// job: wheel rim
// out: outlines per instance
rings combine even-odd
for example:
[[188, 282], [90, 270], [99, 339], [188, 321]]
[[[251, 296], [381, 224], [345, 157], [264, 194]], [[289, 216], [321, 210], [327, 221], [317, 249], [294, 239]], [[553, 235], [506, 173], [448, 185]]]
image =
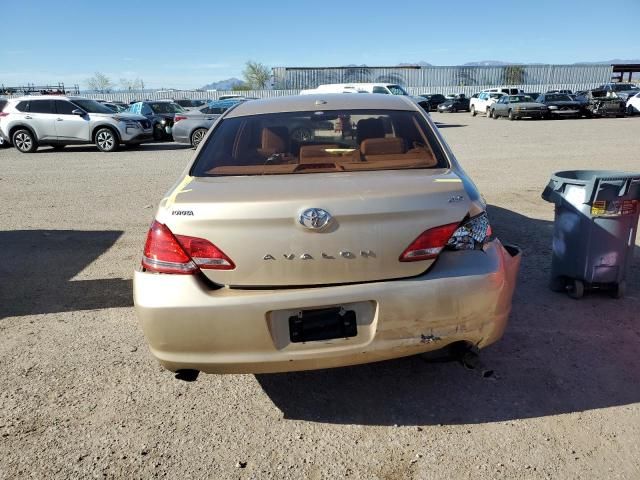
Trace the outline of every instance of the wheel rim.
[[292, 132], [291, 137], [294, 140], [301, 142], [311, 140], [312, 135], [311, 132], [305, 129], [297, 129]]
[[28, 134], [24, 133], [18, 133], [15, 137], [15, 139], [16, 147], [21, 150], [28, 150], [32, 147], [33, 143], [32, 140]]
[[205, 131], [203, 130], [196, 130], [193, 134], [192, 142], [194, 146], [198, 146], [200, 142], [201, 142], [205, 135]]
[[106, 150], [110, 150], [114, 145], [114, 140], [113, 136], [110, 132], [106, 131], [100, 131], [97, 136], [97, 141], [100, 148]]

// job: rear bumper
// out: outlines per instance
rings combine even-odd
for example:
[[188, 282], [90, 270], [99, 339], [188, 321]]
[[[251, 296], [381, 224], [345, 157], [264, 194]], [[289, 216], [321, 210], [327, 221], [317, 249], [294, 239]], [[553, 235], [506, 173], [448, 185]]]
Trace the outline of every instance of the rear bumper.
[[191, 144], [191, 141], [189, 133], [185, 130], [177, 128], [174, 127], [172, 132], [173, 140], [178, 143], [187, 144]]
[[[262, 373], [326, 368], [378, 361], [439, 349], [455, 341], [467, 341], [482, 348], [501, 338], [506, 325], [520, 260], [520, 251], [514, 248], [510, 254], [496, 239], [487, 246], [486, 251], [444, 252], [427, 274], [412, 279], [328, 287], [267, 290], [209, 289], [195, 276], [153, 274], [136, 271], [134, 277], [134, 300], [136, 310], [153, 355], [169, 370], [194, 369], [209, 373]], [[290, 343], [287, 316], [299, 309], [353, 304], [358, 316], [358, 333], [355, 337], [304, 343]]]

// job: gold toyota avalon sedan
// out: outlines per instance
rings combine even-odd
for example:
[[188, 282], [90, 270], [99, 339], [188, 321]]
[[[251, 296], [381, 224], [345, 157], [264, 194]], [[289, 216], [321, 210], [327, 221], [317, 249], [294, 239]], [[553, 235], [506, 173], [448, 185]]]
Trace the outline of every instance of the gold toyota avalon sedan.
[[521, 254], [516, 247], [505, 247], [492, 234], [484, 201], [470, 178], [466, 175], [428, 115], [410, 97], [372, 94], [319, 94], [242, 102], [222, 115], [203, 140], [184, 174], [163, 198], [148, 233], [140, 266], [134, 274], [135, 307], [153, 355], [169, 370], [214, 373], [256, 373], [318, 369], [378, 361], [440, 349], [455, 342], [482, 348], [501, 338], [507, 322]]

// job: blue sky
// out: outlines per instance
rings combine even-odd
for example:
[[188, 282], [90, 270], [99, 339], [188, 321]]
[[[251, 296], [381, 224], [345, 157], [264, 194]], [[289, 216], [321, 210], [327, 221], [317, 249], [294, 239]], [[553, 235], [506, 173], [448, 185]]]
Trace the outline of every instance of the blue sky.
[[640, 57], [640, 42], [634, 29], [640, 16], [640, 0], [617, 0], [611, 4], [603, 0], [538, 0], [534, 2], [506, 1], [489, 2], [464, 0], [454, 2], [406, 0], [401, 2], [369, 0], [365, 2], [328, 0], [299, 2], [246, 0], [242, 2], [188, 1], [58, 1], [2, 0], [0, 38], [0, 85], [49, 82], [79, 83], [82, 87], [94, 71], [102, 71], [114, 80], [139, 77], [150, 87], [196, 88], [212, 81], [241, 76], [244, 63], [250, 59], [272, 66], [332, 66], [352, 64], [385, 65], [423, 61], [438, 65], [452, 65], [481, 60], [498, 60], [519, 62], [566, 63]]

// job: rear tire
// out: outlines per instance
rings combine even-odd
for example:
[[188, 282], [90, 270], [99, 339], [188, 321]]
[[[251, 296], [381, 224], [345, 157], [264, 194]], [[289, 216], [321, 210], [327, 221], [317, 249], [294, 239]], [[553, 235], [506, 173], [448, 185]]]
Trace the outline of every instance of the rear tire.
[[567, 292], [569, 296], [574, 299], [581, 299], [584, 295], [584, 283], [580, 280], [572, 279], [567, 286]]
[[477, 114], [475, 107], [476, 106], [471, 106], [470, 111], [471, 116], [475, 117]]
[[491, 109], [489, 108], [488, 107], [485, 113], [486, 117], [486, 118], [490, 118]]
[[616, 285], [615, 286], [611, 293], [611, 296], [616, 299], [620, 299], [624, 297], [626, 289], [626, 283], [625, 281], [621, 281]]
[[109, 128], [105, 127], [98, 130], [95, 135], [95, 143], [98, 149], [103, 152], [112, 152], [117, 150], [119, 145], [119, 141], [117, 136], [113, 130]]
[[290, 135], [291, 139], [301, 143], [304, 142], [311, 141], [313, 138], [313, 132], [307, 128], [301, 127], [293, 130]]
[[204, 138], [205, 137], [208, 130], [203, 128], [199, 128], [195, 130], [194, 130], [191, 135], [191, 139], [190, 139], [192, 147], [197, 148], [198, 146]]
[[516, 116], [514, 114], [512, 110], [509, 110], [508, 115], [509, 120], [512, 121], [516, 120]]
[[498, 118], [498, 116], [494, 108], [491, 112], [491, 117], [495, 120], [499, 119]]
[[153, 128], [153, 136], [154, 140], [159, 141], [165, 140], [164, 139], [165, 135], [162, 127], [160, 123], [156, 123]]
[[13, 133], [12, 138], [12, 143], [19, 152], [24, 153], [32, 153], [36, 151], [38, 147], [37, 141], [35, 137], [30, 130], [24, 129], [18, 129]]

